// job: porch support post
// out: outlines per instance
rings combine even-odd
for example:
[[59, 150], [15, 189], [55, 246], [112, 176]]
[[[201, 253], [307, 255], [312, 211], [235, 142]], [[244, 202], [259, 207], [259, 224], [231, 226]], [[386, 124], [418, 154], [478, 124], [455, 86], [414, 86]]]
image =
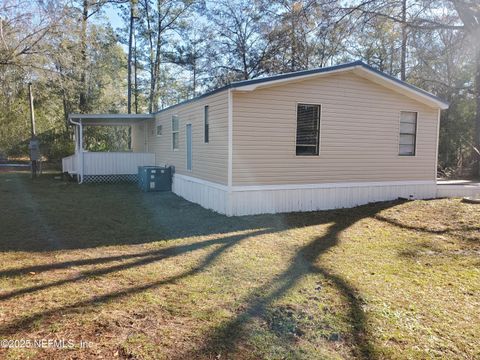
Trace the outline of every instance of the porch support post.
[[81, 118], [76, 122], [69, 117], [70, 124], [76, 125], [75, 130], [75, 136], [76, 134], [75, 143], [75, 157], [77, 169], [78, 180], [80, 184], [83, 182], [84, 169], [83, 152], [83, 126]]
[[77, 155], [79, 152], [80, 146], [79, 133], [80, 135], [79, 129], [79, 125], [75, 125], [74, 130], [75, 128], [75, 154]]
[[78, 146], [78, 135], [77, 126], [75, 126], [73, 127], [74, 131], [74, 135], [75, 151], [75, 155], [77, 154]]
[[78, 183], [82, 183], [83, 182], [84, 174], [84, 157], [83, 138], [83, 126], [81, 118], [79, 121], [79, 146], [80, 156], [79, 160], [80, 168], [80, 182]]

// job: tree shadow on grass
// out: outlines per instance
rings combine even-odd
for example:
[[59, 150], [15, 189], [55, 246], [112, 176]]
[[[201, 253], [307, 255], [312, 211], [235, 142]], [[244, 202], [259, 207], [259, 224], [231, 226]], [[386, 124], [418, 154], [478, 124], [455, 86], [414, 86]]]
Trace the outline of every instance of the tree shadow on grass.
[[[174, 283], [188, 277], [193, 276], [203, 271], [219, 257], [223, 253], [227, 250], [238, 244], [243, 240], [251, 236], [257, 236], [268, 231], [264, 231], [243, 235], [233, 236], [229, 238], [222, 239], [213, 243], [222, 245], [208, 254], [199, 264], [191, 269], [180, 274], [164, 279], [139, 286], [132, 287], [98, 296], [68, 305], [51, 309], [45, 311], [41, 311], [0, 326], [0, 336], [4, 336], [13, 335], [20, 331], [27, 331], [34, 325], [37, 320], [50, 318], [75, 312], [82, 308], [97, 306], [109, 301], [121, 299], [125, 297], [160, 287], [160, 286]], [[134, 268], [156, 261], [163, 259], [169, 256], [175, 256], [193, 250], [186, 246], [183, 250], [177, 248], [171, 249], [165, 253], [146, 260], [140, 260], [135, 262], [90, 272], [86, 272], [90, 276], [98, 276], [105, 275], [111, 272]], [[68, 282], [74, 282], [80, 280], [75, 278], [48, 284], [40, 289], [32, 289], [18, 292], [14, 294], [9, 294], [9, 298], [27, 293], [33, 291], [43, 290], [49, 287], [58, 286]], [[206, 247], [214, 244], [210, 243], [204, 246]], [[196, 247], [197, 250], [202, 247]]]
[[[369, 205], [349, 210], [330, 212], [331, 220], [335, 222], [329, 228], [326, 234], [315, 239], [299, 250], [288, 268], [272, 282], [253, 291], [251, 296], [246, 298], [244, 302], [246, 306], [233, 319], [222, 325], [209, 335], [203, 348], [187, 354], [181, 354], [177, 359], [204, 357], [214, 357], [224, 353], [229, 358], [234, 358], [240, 342], [248, 338], [247, 326], [254, 318], [264, 318], [273, 302], [286, 294], [298, 282], [308, 274], [319, 274], [335, 286], [348, 305], [349, 309], [349, 317], [352, 330], [351, 336], [357, 358], [370, 359], [375, 359], [374, 346], [370, 343], [365, 316], [362, 306], [363, 302], [356, 289], [346, 280], [321, 265], [321, 256], [330, 249], [338, 244], [340, 234], [357, 222], [365, 218], [371, 217], [381, 211], [400, 203], [394, 203], [382, 203]], [[258, 293], [267, 295], [258, 297]]]
[[0, 276], [8, 276], [24, 274], [33, 271], [48, 271], [62, 268], [64, 269], [74, 266], [98, 264], [114, 261], [123, 261], [128, 259], [135, 258], [135, 261], [130, 262], [93, 270], [83, 271], [78, 275], [74, 277], [63, 279], [48, 283], [23, 288], [0, 295], [0, 301], [7, 300], [17, 296], [36, 292], [47, 289], [81, 281], [90, 277], [95, 277], [107, 275], [116, 272], [147, 265], [168, 258], [178, 256], [215, 245], [222, 245], [221, 249], [226, 249], [234, 245], [246, 237], [257, 236], [270, 232], [267, 230], [249, 232], [246, 234], [227, 236], [219, 239], [210, 240], [184, 245], [173, 246], [157, 250], [119, 256], [107, 257], [50, 264], [45, 265], [14, 269], [0, 272]]
[[466, 226], [450, 227], [442, 229], [433, 229], [425, 227], [406, 224], [401, 222], [396, 219], [390, 218], [385, 216], [377, 215], [374, 218], [377, 220], [381, 221], [402, 229], [415, 231], [437, 235], [451, 234], [451, 233], [459, 231], [480, 231], [480, 226]]

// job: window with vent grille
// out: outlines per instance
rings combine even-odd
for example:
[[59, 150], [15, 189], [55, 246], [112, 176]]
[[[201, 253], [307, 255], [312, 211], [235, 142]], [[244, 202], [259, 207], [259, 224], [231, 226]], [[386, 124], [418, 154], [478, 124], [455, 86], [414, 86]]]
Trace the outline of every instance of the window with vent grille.
[[400, 126], [399, 149], [399, 156], [415, 156], [416, 150], [416, 143], [417, 121], [417, 112], [402, 111], [400, 118]]
[[306, 104], [297, 104], [297, 121], [296, 144], [296, 156], [310, 156], [319, 154], [320, 121], [320, 113], [321, 107], [320, 105]]

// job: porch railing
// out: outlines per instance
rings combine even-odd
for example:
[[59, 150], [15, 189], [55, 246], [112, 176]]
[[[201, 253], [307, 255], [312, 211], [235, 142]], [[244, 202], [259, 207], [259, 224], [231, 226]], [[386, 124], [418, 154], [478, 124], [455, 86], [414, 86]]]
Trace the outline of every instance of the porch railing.
[[144, 166], [155, 165], [155, 153], [122, 152], [83, 152], [84, 171], [84, 175], [114, 175], [137, 174], [138, 170], [138, 166]]
[[[155, 165], [155, 153], [131, 152], [82, 152], [66, 157], [62, 159], [62, 171], [71, 174], [86, 176], [119, 175], [130, 175], [137, 174], [138, 170], [138, 166], [146, 166]], [[83, 172], [81, 167], [83, 162]]]

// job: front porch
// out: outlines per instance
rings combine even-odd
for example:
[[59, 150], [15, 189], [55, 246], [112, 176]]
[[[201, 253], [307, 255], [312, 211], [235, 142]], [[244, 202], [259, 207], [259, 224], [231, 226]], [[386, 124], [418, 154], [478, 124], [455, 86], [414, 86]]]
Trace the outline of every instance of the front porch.
[[150, 152], [121, 151], [113, 152], [92, 152], [84, 150], [84, 126], [134, 126], [153, 118], [150, 114], [141, 115], [137, 114], [72, 114], [68, 116], [70, 124], [75, 127], [75, 153], [62, 159], [62, 172], [67, 173], [77, 179], [79, 183], [98, 182], [110, 182], [127, 181], [132, 182], [136, 181], [137, 177], [138, 166], [151, 166], [155, 165], [155, 154]]

